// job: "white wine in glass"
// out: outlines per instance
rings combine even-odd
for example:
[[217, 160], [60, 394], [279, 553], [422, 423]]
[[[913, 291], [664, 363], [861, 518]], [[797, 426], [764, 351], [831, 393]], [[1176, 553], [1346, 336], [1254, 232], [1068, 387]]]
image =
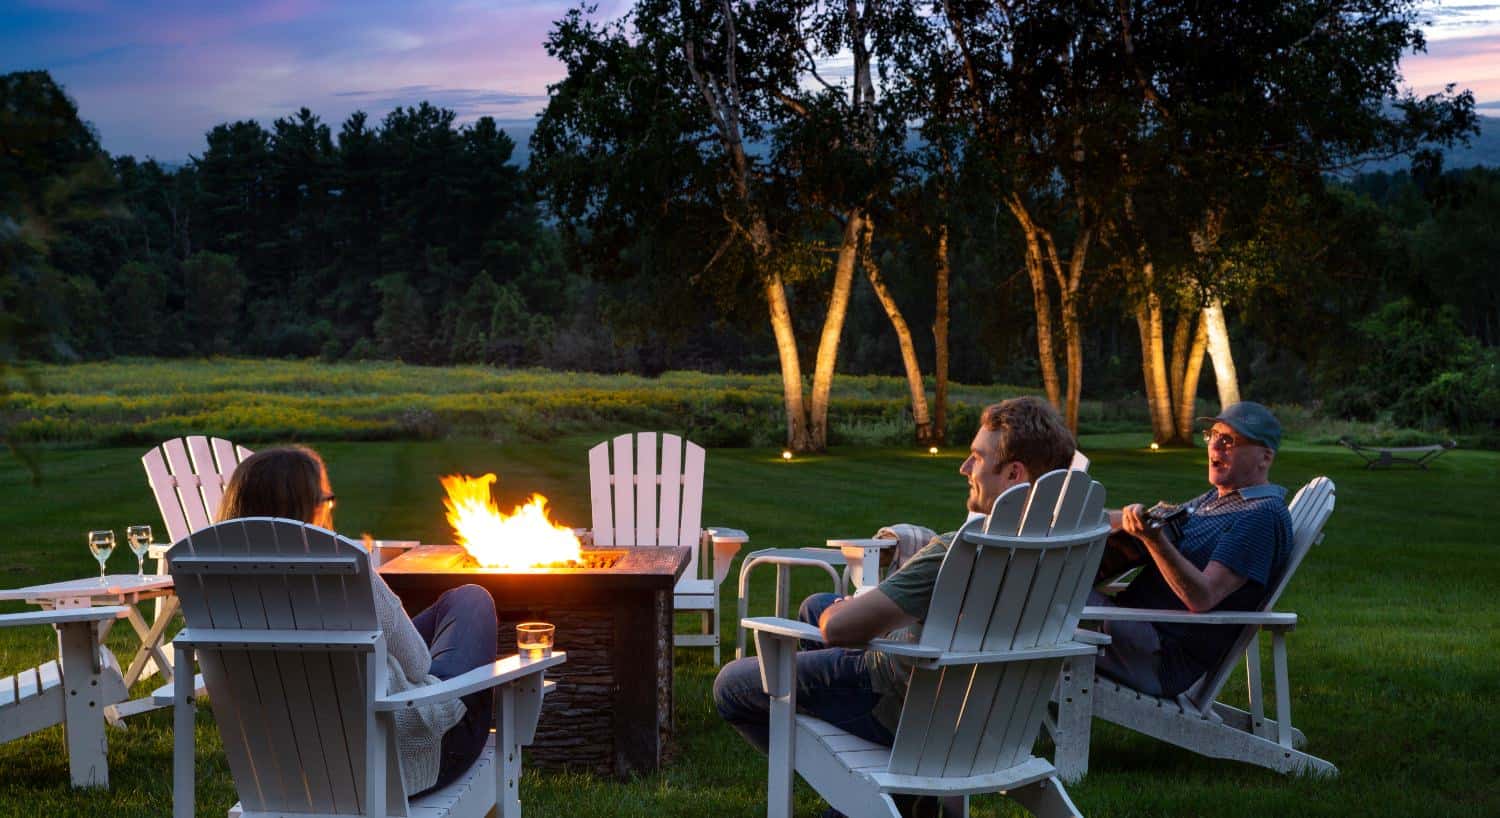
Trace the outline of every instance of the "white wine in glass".
[[96, 530], [88, 532], [88, 542], [91, 552], [100, 565], [100, 583], [105, 585], [105, 563], [116, 546], [115, 533], [111, 530]]
[[131, 525], [126, 528], [128, 545], [138, 559], [138, 577], [144, 577], [144, 559], [150, 547], [152, 540], [152, 531], [150, 525]]

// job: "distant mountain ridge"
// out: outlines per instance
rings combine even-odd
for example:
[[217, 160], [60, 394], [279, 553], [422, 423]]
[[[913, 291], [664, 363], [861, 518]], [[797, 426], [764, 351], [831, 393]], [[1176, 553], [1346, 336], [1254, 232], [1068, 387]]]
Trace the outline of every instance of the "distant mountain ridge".
[[[1480, 133], [1472, 138], [1467, 146], [1460, 145], [1447, 149], [1439, 149], [1443, 156], [1443, 169], [1458, 169], [1483, 165], [1494, 168], [1500, 168], [1500, 117], [1488, 116], [1478, 116]], [[1358, 172], [1374, 172], [1379, 171], [1392, 172], [1410, 169], [1410, 159], [1403, 157], [1395, 159], [1369, 162], [1360, 168]]]
[[[1474, 137], [1468, 146], [1460, 146], [1444, 151], [1444, 167], [1452, 169], [1483, 165], [1491, 167], [1500, 167], [1500, 117], [1479, 116], [1480, 134]], [[536, 127], [528, 123], [516, 122], [501, 122], [500, 127], [517, 143], [512, 162], [523, 168], [529, 165], [530, 146], [529, 140]], [[1361, 172], [1391, 171], [1408, 169], [1410, 160], [1399, 158], [1369, 163], [1361, 168]], [[182, 162], [161, 162], [164, 167], [174, 169], [186, 163]], [[918, 144], [914, 135], [912, 144]]]

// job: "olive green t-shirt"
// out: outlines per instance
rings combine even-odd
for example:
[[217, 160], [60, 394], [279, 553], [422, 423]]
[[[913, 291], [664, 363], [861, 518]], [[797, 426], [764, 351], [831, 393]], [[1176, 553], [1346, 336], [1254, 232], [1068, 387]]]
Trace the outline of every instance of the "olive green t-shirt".
[[[958, 532], [948, 532], [933, 539], [901, 567], [878, 585], [879, 590], [905, 612], [919, 621], [911, 625], [886, 634], [886, 638], [914, 643], [919, 641], [938, 574], [949, 547]], [[866, 652], [866, 663], [874, 691], [881, 695], [873, 714], [881, 723], [894, 733], [912, 670], [911, 661], [870, 648]]]

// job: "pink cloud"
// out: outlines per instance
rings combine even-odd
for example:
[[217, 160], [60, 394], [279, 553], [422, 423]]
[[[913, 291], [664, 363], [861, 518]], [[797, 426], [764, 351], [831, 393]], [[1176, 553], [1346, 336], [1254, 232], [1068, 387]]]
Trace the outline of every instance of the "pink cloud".
[[1433, 93], [1454, 82], [1459, 90], [1470, 89], [1479, 102], [1500, 101], [1500, 33], [1484, 36], [1448, 39], [1429, 42], [1427, 53], [1410, 55], [1403, 60], [1402, 67], [1405, 80], [1417, 93]]

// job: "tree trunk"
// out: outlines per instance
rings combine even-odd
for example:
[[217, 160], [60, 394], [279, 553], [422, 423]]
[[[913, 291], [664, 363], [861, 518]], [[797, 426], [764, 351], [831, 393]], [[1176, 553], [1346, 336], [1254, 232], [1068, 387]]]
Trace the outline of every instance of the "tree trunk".
[[1183, 381], [1187, 363], [1188, 346], [1191, 341], [1191, 335], [1194, 328], [1195, 315], [1187, 311], [1180, 311], [1175, 324], [1170, 354], [1170, 374], [1169, 383], [1173, 386], [1174, 395], [1181, 395], [1175, 390]]
[[949, 283], [951, 271], [948, 254], [949, 231], [946, 222], [938, 226], [938, 237], [936, 255], [936, 309], [933, 327], [935, 350], [935, 381], [933, 438], [935, 442], [940, 443], [946, 440], [946, 412], [949, 360]]
[[1236, 370], [1220, 300], [1215, 296], [1203, 310], [1203, 317], [1207, 335], [1207, 349], [1213, 364], [1221, 409], [1241, 400]]
[[809, 415], [809, 445], [811, 451], [824, 451], [827, 446], [827, 417], [832, 383], [841, 335], [849, 301], [860, 236], [865, 224], [865, 213], [859, 209], [853, 209], [848, 214], [835, 267], [834, 283], [829, 297], [828, 307], [816, 355]]
[[1066, 380], [1066, 400], [1064, 415], [1068, 427], [1076, 436], [1078, 429], [1078, 417], [1081, 398], [1082, 364], [1082, 334], [1078, 312], [1078, 293], [1092, 235], [1092, 229], [1084, 228], [1077, 233], [1068, 263], [1068, 273], [1063, 275], [1061, 262], [1049, 240], [1050, 259], [1059, 284], [1060, 298], [1060, 314], [1065, 346]]
[[[1195, 406], [1206, 342], [1206, 322], [1200, 318], [1196, 323], [1196, 329], [1188, 342], [1186, 329], [1195, 317], [1187, 313], [1180, 318], [1178, 326], [1179, 335], [1187, 349], [1182, 354], [1183, 368], [1179, 377], [1174, 382], [1177, 403], [1176, 418], [1176, 438], [1186, 445], [1192, 442], [1194, 420], [1196, 416]], [[1174, 348], [1174, 363], [1178, 355]]]
[[1077, 314], [1076, 299], [1070, 296], [1065, 296], [1061, 308], [1061, 318], [1065, 344], [1066, 386], [1064, 417], [1069, 429], [1077, 436], [1081, 393], [1082, 349], [1082, 334]]
[[1153, 433], [1153, 442], [1164, 445], [1173, 442], [1175, 432], [1171, 409], [1170, 388], [1164, 350], [1164, 337], [1160, 300], [1156, 294], [1150, 290], [1152, 271], [1150, 263], [1143, 266], [1148, 289], [1145, 297], [1136, 307], [1136, 318], [1141, 338], [1142, 366]]
[[1057, 370], [1052, 335], [1052, 308], [1046, 280], [1040, 228], [1036, 226], [1017, 198], [1013, 195], [1007, 203], [1022, 228], [1026, 243], [1025, 264], [1031, 282], [1036, 320], [1039, 362], [1044, 385], [1049, 401], [1057, 408], [1061, 409], [1063, 404], [1062, 390]]
[[886, 285], [872, 254], [873, 223], [867, 219], [862, 235], [860, 256], [870, 284], [887, 315], [896, 334], [911, 396], [912, 411], [915, 427], [915, 440], [926, 445], [932, 440], [932, 428], [922, 375], [909, 328], [893, 296]]
[[811, 450], [807, 416], [803, 400], [803, 388], [799, 357], [783, 281], [779, 274], [773, 274], [766, 280], [766, 298], [782, 371], [785, 413], [787, 426], [786, 446], [793, 451], [804, 452]]

